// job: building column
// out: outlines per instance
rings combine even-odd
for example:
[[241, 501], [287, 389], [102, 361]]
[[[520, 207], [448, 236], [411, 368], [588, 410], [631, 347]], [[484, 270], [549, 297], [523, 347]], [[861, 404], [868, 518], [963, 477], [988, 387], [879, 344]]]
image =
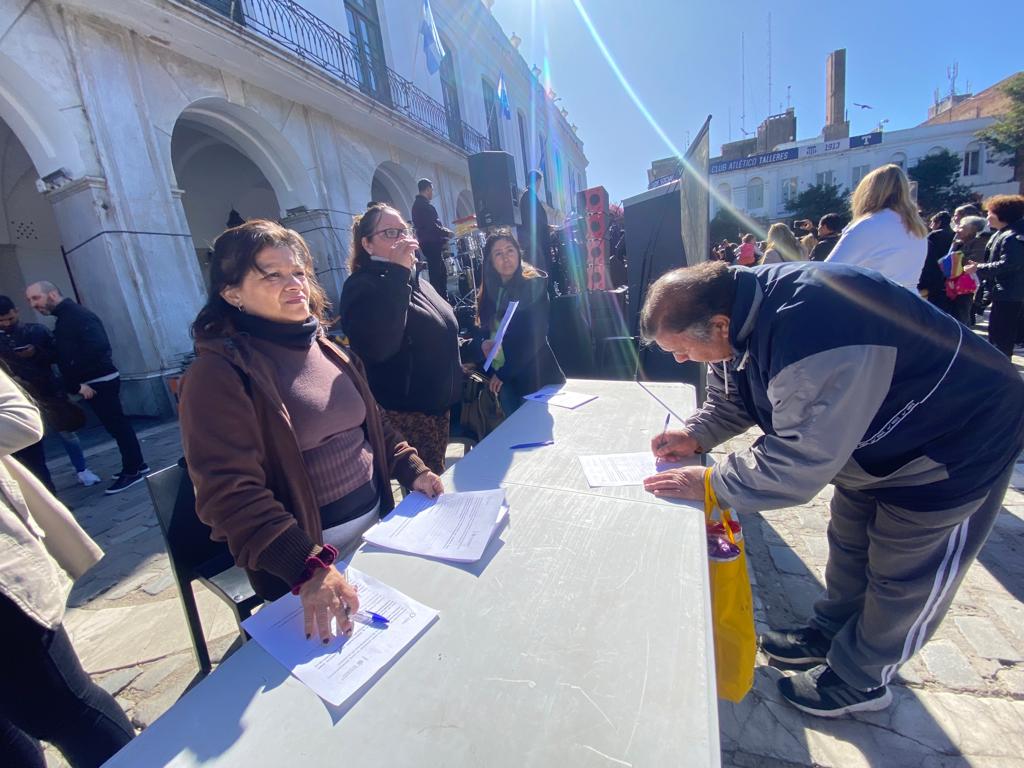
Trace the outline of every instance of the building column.
[[174, 413], [163, 377], [180, 370], [183, 357], [193, 349], [189, 328], [203, 302], [202, 278], [180, 197], [175, 194], [168, 133], [158, 130], [148, 99], [157, 97], [143, 85], [136, 39], [129, 33], [73, 13], [62, 14], [79, 90], [100, 174], [70, 181], [49, 192], [71, 275], [80, 301], [104, 321], [123, 380], [122, 397], [127, 413], [166, 417]]
[[179, 370], [184, 356], [193, 349], [188, 329], [201, 303], [198, 269], [187, 229], [183, 231], [178, 218], [170, 209], [158, 230], [129, 232], [112, 219], [110, 194], [105, 179], [85, 176], [48, 193], [59, 229], [67, 266], [78, 300], [102, 319], [113, 350], [114, 361], [122, 376], [122, 397], [126, 413], [167, 418], [174, 413], [163, 378]]
[[343, 284], [348, 275], [347, 261], [351, 235], [350, 228], [342, 228], [333, 221], [330, 211], [321, 209], [311, 210], [293, 210], [281, 221], [282, 225], [297, 232], [303, 236], [310, 250], [318, 280], [326, 293], [333, 307], [337, 308]]

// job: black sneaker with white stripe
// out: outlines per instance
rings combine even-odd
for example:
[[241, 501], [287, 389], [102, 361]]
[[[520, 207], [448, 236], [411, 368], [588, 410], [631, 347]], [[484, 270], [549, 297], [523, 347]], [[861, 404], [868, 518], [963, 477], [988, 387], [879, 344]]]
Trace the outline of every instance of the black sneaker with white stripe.
[[802, 711], [815, 716], [830, 718], [839, 717], [850, 713], [875, 711], [887, 708], [892, 700], [892, 694], [886, 685], [869, 691], [862, 691], [847, 684], [825, 663], [813, 668], [779, 680], [778, 685], [781, 694], [791, 704]]
[[768, 630], [760, 636], [760, 645], [765, 654], [774, 660], [790, 664], [823, 664], [826, 660], [826, 656], [831, 645], [831, 639], [818, 629], [813, 627], [782, 630]]

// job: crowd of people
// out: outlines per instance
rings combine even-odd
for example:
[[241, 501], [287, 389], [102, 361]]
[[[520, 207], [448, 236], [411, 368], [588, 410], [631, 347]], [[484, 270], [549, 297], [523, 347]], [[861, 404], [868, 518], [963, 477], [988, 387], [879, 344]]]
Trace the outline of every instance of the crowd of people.
[[[704, 452], [756, 424], [765, 432], [752, 446], [707, 469], [697, 466], [657, 473], [644, 484], [656, 496], [702, 499], [706, 483], [725, 506], [754, 511], [802, 504], [833, 483], [826, 590], [808, 626], [764, 633], [761, 646], [772, 659], [814, 668], [779, 681], [783, 697], [806, 712], [829, 717], [888, 705], [892, 675], [930, 638], [991, 529], [1024, 437], [1024, 384], [1007, 360], [1024, 322], [1024, 197], [1006, 194], [960, 208], [922, 220], [901, 169], [891, 164], [868, 174], [853, 193], [851, 223], [830, 212], [817, 222], [773, 223], [762, 243], [752, 234], [716, 246], [711, 262], [666, 273], [649, 288], [641, 313], [642, 336], [682, 361], [708, 363], [708, 402], [680, 428], [652, 440], [654, 455], [673, 460]], [[432, 206], [433, 184], [422, 179], [410, 224], [392, 204], [372, 203], [353, 221], [350, 269], [334, 318], [302, 236], [274, 222], [254, 219], [229, 227], [213, 243], [207, 300], [191, 326], [197, 354], [181, 385], [179, 414], [183, 447], [200, 517], [227, 546], [259, 596], [270, 601], [290, 591], [302, 601], [306, 640], [328, 642], [333, 629], [349, 634], [360, 597], [334, 563], [354, 550], [366, 530], [394, 507], [391, 480], [433, 498], [441, 493], [452, 410], [462, 399], [465, 373], [492, 356], [487, 389], [509, 416], [531, 391], [566, 380], [548, 341], [549, 299], [545, 273], [528, 257], [546, 246], [536, 227], [544, 207], [533, 205], [540, 174], [533, 174], [523, 204], [532, 210], [520, 240], [508, 229], [490, 232], [484, 248], [474, 328], [462, 334], [437, 265], [449, 232]], [[140, 482], [149, 470], [120, 399], [120, 378], [101, 319], [46, 281], [26, 287], [26, 302], [57, 321], [54, 330], [20, 320], [12, 299], [0, 295], [0, 548], [10, 557], [0, 572], [0, 606], [26, 666], [0, 683], [0, 737], [24, 765], [43, 765], [38, 739], [53, 741], [77, 765], [97, 765], [133, 735], [119, 707], [85, 676], [60, 625], [68, 584], [101, 554], [54, 495], [40, 440], [47, 429], [59, 436], [83, 485], [101, 480], [86, 465], [76, 433], [86, 416], [68, 395], [78, 395], [118, 444], [123, 468], [105, 493], [118, 493]], [[966, 328], [990, 304], [989, 345]], [[58, 707], [61, 718], [42, 718], [29, 700]], [[498, 349], [498, 329], [512, 301], [518, 304]]]
[[816, 227], [808, 219], [794, 221], [792, 228], [782, 221], [770, 225], [765, 240], [758, 242], [752, 233], [742, 235], [738, 244], [725, 239], [711, 248], [711, 260], [742, 266], [802, 261], [845, 263], [873, 269], [912, 291], [970, 328], [988, 308], [988, 340], [1009, 358], [1024, 341], [1024, 195], [995, 195], [982, 203], [966, 202], [952, 212], [938, 211], [928, 217], [915, 206], [905, 174], [897, 165], [886, 165], [866, 175], [851, 195], [851, 220], [847, 225], [839, 212], [823, 214]]

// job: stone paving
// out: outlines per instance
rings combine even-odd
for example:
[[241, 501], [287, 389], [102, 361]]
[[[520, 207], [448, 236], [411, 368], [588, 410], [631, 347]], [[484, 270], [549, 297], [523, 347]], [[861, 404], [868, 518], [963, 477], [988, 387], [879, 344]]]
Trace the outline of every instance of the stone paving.
[[[722, 703], [719, 708], [723, 766], [831, 766], [917, 766], [925, 768], [960, 766], [1024, 766], [1024, 466], [1020, 464], [1005, 502], [994, 531], [932, 641], [901, 672], [889, 710], [830, 721], [805, 716], [782, 702], [774, 682], [783, 673], [759, 660], [754, 689], [740, 705]], [[103, 495], [106, 482], [88, 489], [78, 486], [67, 459], [50, 461], [59, 494], [106, 553], [106, 558], [74, 586], [65, 623], [86, 669], [117, 698], [137, 727], [144, 728], [173, 704], [196, 680], [197, 669], [179, 601], [145, 483], [111, 498]], [[804, 506], [743, 516], [758, 627], [800, 625], [823, 586], [830, 487]], [[201, 613], [215, 663], [237, 644], [238, 635], [229, 611], [203, 588], [197, 585]], [[140, 432], [146, 459], [154, 470], [177, 461], [181, 452], [177, 424], [169, 423]], [[86, 450], [90, 465], [106, 479], [119, 468], [116, 448], [109, 443]], [[721, 447], [718, 454], [747, 445], [757, 436], [752, 432]], [[50, 768], [66, 765], [55, 749], [47, 752]]]

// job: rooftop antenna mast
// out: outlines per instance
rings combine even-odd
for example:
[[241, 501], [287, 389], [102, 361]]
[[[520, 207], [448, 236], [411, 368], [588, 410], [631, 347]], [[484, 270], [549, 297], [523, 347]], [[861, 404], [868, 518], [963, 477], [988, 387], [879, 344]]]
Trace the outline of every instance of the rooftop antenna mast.
[[745, 33], [741, 31], [741, 112], [740, 119], [741, 123], [740, 130], [744, 137], [748, 136], [749, 134], [745, 127], [745, 98], [746, 94], [745, 87]]
[[952, 65], [947, 67], [947, 76], [950, 85], [949, 90], [950, 101], [951, 105], [956, 94], [956, 80], [958, 76], [958, 62], [954, 62]]
[[767, 73], [768, 81], [768, 111], [770, 116], [772, 109], [772, 26], [771, 22], [772, 18], [770, 11], [768, 17], [767, 43], [768, 65]]

